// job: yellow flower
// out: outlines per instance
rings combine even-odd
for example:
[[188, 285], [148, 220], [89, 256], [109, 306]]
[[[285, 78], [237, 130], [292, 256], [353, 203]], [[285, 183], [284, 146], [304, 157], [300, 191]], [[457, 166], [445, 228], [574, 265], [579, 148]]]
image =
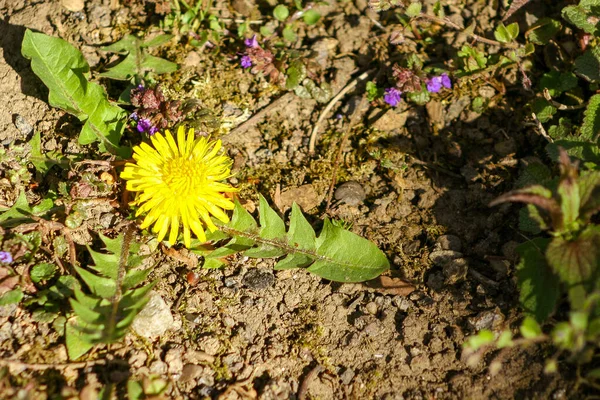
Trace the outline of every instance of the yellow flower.
[[120, 176], [127, 181], [126, 189], [138, 193], [136, 199], [130, 204], [140, 206], [135, 216], [147, 213], [141, 225], [141, 229], [154, 225], [152, 230], [158, 235], [158, 240], [162, 241], [170, 229], [168, 241], [172, 244], [176, 242], [181, 224], [183, 228], [184, 245], [188, 248], [191, 244], [191, 230], [201, 242], [206, 241], [204, 226], [213, 231], [217, 229], [210, 215], [225, 223], [229, 222], [229, 216], [223, 211], [234, 209], [234, 203], [224, 196], [223, 192], [234, 192], [238, 190], [221, 181], [231, 176], [230, 170], [232, 162], [228, 156], [218, 155], [222, 141], [210, 141], [203, 137], [195, 139], [194, 130], [190, 129], [186, 134], [184, 128], [180, 127], [177, 133], [177, 143], [167, 129], [164, 135], [158, 133], [150, 137], [153, 147], [146, 143], [133, 147], [135, 163], [127, 163]]

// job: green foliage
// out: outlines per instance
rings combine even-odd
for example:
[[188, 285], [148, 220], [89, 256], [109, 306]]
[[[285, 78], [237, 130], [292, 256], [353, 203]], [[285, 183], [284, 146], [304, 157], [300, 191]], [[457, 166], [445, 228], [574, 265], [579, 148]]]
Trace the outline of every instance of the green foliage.
[[521, 298], [524, 308], [542, 322], [551, 313], [558, 295], [554, 289], [555, 284], [553, 275], [543, 269], [547, 263], [568, 293], [572, 310], [581, 310], [587, 296], [600, 288], [600, 249], [600, 228], [591, 223], [591, 218], [600, 208], [600, 202], [596, 199], [600, 188], [600, 171], [583, 172], [580, 177], [576, 168], [571, 162], [565, 151], [561, 151], [561, 177], [557, 185], [552, 189], [539, 185], [534, 185], [505, 194], [492, 203], [497, 204], [508, 201], [522, 202], [536, 207], [540, 212], [536, 215], [541, 229], [552, 230], [552, 240], [542, 239], [534, 241], [521, 249], [522, 262], [519, 266]]
[[384, 89], [382, 88], [378, 88], [376, 84], [372, 81], [368, 81], [366, 85], [366, 93], [368, 101], [372, 101], [383, 96], [384, 94]]
[[286, 256], [275, 265], [275, 269], [307, 268], [307, 270], [323, 278], [340, 282], [358, 282], [373, 279], [389, 268], [389, 263], [385, 255], [371, 242], [353, 233], [326, 218], [321, 234], [317, 237], [315, 231], [306, 219], [297, 205], [292, 206], [289, 229], [286, 233], [285, 223], [261, 195], [259, 207], [259, 224], [237, 201], [231, 222], [227, 225], [221, 227], [221, 231], [231, 238], [226, 244], [212, 251], [201, 248], [191, 249], [196, 253], [205, 256], [205, 267], [216, 267], [222, 265], [221, 258], [240, 252], [247, 257], [276, 258]]
[[58, 151], [53, 151], [44, 155], [41, 150], [41, 137], [40, 132], [35, 132], [30, 141], [28, 142], [31, 147], [31, 153], [29, 159], [36, 169], [38, 171], [42, 174], [46, 174], [51, 167], [55, 165], [60, 164], [64, 157]]
[[497, 41], [501, 43], [509, 43], [516, 39], [519, 33], [519, 27], [517, 23], [513, 23], [506, 26], [502, 23], [500, 23], [494, 32], [494, 35]]
[[413, 18], [417, 16], [421, 13], [422, 5], [420, 2], [413, 2], [405, 9], [405, 13], [409, 18]]
[[41, 263], [36, 265], [32, 268], [30, 272], [30, 276], [31, 280], [35, 283], [41, 283], [39, 282], [50, 280], [57, 272], [58, 268], [55, 264], [45, 263]]
[[310, 26], [315, 24], [320, 20], [321, 16], [318, 12], [313, 9], [310, 9], [305, 12], [302, 17], [305, 23]]
[[41, 217], [47, 214], [54, 206], [53, 200], [48, 198], [41, 201], [38, 205], [31, 207], [28, 202], [25, 192], [23, 190], [11, 208], [3, 212], [0, 216], [0, 226], [5, 227], [13, 227], [23, 222], [32, 220], [32, 217]]
[[487, 66], [488, 59], [484, 53], [469, 45], [465, 44], [458, 53], [458, 55], [462, 63], [462, 68], [467, 72], [474, 72], [483, 69]]
[[110, 103], [103, 88], [97, 84], [89, 81], [89, 66], [80, 51], [62, 39], [26, 30], [22, 45], [22, 55], [31, 60], [31, 68], [49, 89], [49, 103], [79, 118], [84, 124], [79, 137], [79, 143], [88, 144], [99, 141], [101, 151], [107, 151], [124, 156], [128, 156], [129, 150], [118, 147], [124, 126], [127, 113], [119, 107]]
[[290, 66], [287, 70], [286, 88], [289, 90], [295, 89], [306, 77], [307, 73], [306, 66], [301, 61], [295, 60], [297, 61], [292, 62]]
[[546, 261], [545, 254], [550, 240], [543, 238], [536, 238], [519, 246], [517, 250], [521, 258], [517, 268], [518, 283], [520, 291], [520, 302], [526, 313], [533, 316], [537, 321], [542, 322], [546, 320], [553, 312], [560, 295], [560, 291], [559, 280]]
[[600, 95], [598, 94], [593, 96], [589, 99], [589, 103], [584, 113], [584, 117], [582, 127], [581, 125], [580, 135], [582, 139], [597, 142], [600, 131]]
[[584, 54], [580, 56], [575, 60], [574, 64], [575, 72], [580, 76], [591, 82], [596, 82], [600, 81], [600, 48], [595, 46], [587, 49]]
[[559, 21], [549, 18], [540, 18], [525, 34], [526, 38], [532, 43], [539, 45], [545, 45], [559, 32], [563, 25]]
[[167, 42], [174, 36], [163, 34], [144, 41], [133, 35], [127, 35], [119, 41], [113, 44], [100, 48], [104, 51], [121, 54], [125, 57], [117, 64], [111, 67], [105, 72], [99, 75], [112, 79], [119, 80], [132, 80], [136, 77], [142, 77], [149, 71], [159, 74], [174, 72], [179, 68], [177, 64], [161, 58], [153, 56], [147, 53], [146, 49], [158, 46]]
[[289, 9], [284, 5], [280, 4], [275, 7], [273, 11], [273, 15], [276, 19], [280, 21], [284, 21], [288, 18], [289, 14]]
[[216, 15], [210, 13], [211, 2], [197, 1], [194, 7], [189, 5], [183, 0], [171, 0], [172, 10], [163, 20], [160, 25], [162, 29], [168, 32], [174, 32], [178, 35], [188, 35], [190, 44], [199, 47], [203, 46], [210, 40], [214, 45], [218, 46], [226, 32], [222, 23], [220, 23]]
[[70, 301], [75, 317], [70, 320], [66, 327], [67, 350], [70, 358], [75, 359], [84, 354], [96, 344], [101, 343], [111, 343], [120, 339], [126, 334], [135, 317], [145, 305], [148, 299], [147, 295], [155, 283], [148, 284], [138, 288], [140, 284], [146, 280], [150, 270], [138, 268], [143, 259], [138, 255], [139, 245], [131, 242], [131, 230], [127, 230], [125, 236], [121, 235], [114, 239], [99, 235], [106, 248], [106, 253], [97, 252], [88, 247], [89, 252], [94, 262], [88, 269], [80, 267], [75, 268], [80, 277], [89, 289], [89, 294], [78, 288], [74, 289], [74, 297]]
[[590, 34], [595, 35], [599, 34], [598, 27], [598, 22], [600, 22], [599, 18], [600, 14], [598, 13], [600, 5], [597, 1], [587, 1], [580, 1], [579, 5], [567, 6], [562, 11], [562, 16], [566, 21]]

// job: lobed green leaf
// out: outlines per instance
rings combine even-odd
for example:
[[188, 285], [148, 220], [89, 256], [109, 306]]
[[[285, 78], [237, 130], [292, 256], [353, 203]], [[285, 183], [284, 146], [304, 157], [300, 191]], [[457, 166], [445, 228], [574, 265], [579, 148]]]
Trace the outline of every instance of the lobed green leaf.
[[31, 60], [31, 68], [49, 89], [49, 102], [52, 106], [60, 108], [74, 115], [84, 123], [79, 139], [80, 144], [89, 144], [99, 140], [102, 149], [125, 156], [126, 150], [119, 148], [119, 143], [124, 126], [126, 115], [125, 111], [119, 107], [110, 103], [103, 88], [97, 84], [89, 81], [89, 66], [80, 51], [64, 40], [26, 29], [22, 45], [22, 55]]

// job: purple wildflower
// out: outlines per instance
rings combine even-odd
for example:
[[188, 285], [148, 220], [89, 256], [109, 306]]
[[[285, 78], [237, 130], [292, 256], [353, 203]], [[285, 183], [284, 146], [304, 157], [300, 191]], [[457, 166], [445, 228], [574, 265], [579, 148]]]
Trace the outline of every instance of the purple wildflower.
[[253, 35], [252, 38], [245, 39], [244, 42], [244, 43], [246, 47], [251, 48], [259, 47], [259, 45], [255, 35]]
[[153, 126], [150, 120], [144, 118], [140, 118], [138, 122], [137, 127], [138, 132], [143, 133], [145, 132], [151, 135], [155, 134], [158, 130], [157, 128]]
[[397, 106], [401, 99], [401, 96], [402, 92], [396, 88], [393, 87], [385, 89], [384, 100], [389, 105], [394, 107]]
[[249, 68], [252, 66], [252, 62], [250, 57], [248, 55], [244, 55], [243, 57], [242, 55], [240, 62], [242, 67], [245, 68]]
[[136, 112], [132, 112], [134, 113], [130, 114], [129, 119], [131, 119], [135, 121], [138, 121], [139, 118], [137, 113]]
[[0, 263], [10, 263], [14, 260], [13, 259], [12, 255], [8, 252], [4, 251], [0, 251]]
[[447, 73], [442, 73], [441, 75], [432, 77], [427, 81], [427, 90], [431, 93], [437, 93], [443, 88], [450, 89], [452, 86], [451, 81]]

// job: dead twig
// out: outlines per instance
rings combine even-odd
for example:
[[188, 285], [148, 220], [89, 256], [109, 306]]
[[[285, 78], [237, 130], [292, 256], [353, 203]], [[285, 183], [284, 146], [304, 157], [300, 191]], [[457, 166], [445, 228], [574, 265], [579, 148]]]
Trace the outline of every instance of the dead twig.
[[553, 139], [549, 136], [542, 124], [537, 117], [538, 116], [534, 113], [531, 113], [532, 117], [536, 124], [538, 128], [539, 133], [551, 143], [553, 143]]
[[109, 360], [103, 359], [83, 362], [69, 363], [43, 364], [45, 363], [28, 363], [17, 360], [5, 359], [0, 359], [0, 366], [4, 366], [8, 367], [33, 370], [63, 369], [72, 368], [78, 369], [81, 368], [86, 368], [91, 366], [98, 365], [107, 364]]
[[578, 110], [586, 107], [586, 103], [583, 103], [578, 105], [572, 106], [568, 106], [553, 100], [549, 92], [548, 88], [544, 88], [543, 91], [544, 98], [548, 101], [555, 107], [559, 110], [563, 111], [567, 111]]
[[321, 112], [317, 121], [313, 128], [310, 138], [309, 147], [309, 154], [314, 154], [315, 147], [318, 133], [320, 125], [336, 103], [347, 93], [358, 85], [358, 83], [367, 79], [375, 70], [374, 68], [363, 73], [353, 80], [348, 84], [335, 96], [331, 100]]

